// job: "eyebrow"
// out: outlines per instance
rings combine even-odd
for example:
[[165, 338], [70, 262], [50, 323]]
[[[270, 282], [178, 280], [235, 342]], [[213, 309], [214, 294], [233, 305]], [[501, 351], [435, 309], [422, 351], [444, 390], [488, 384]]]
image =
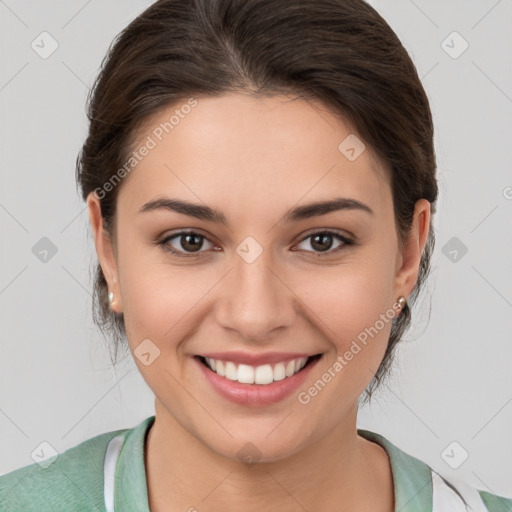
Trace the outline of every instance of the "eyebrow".
[[[223, 212], [216, 210], [204, 205], [195, 204], [182, 200], [163, 197], [153, 200], [146, 203], [140, 208], [139, 213], [149, 212], [159, 210], [167, 210], [193, 217], [202, 220], [217, 223], [229, 227], [229, 223]], [[365, 204], [355, 199], [347, 198], [334, 198], [336, 199], [316, 202], [292, 208], [280, 219], [285, 222], [295, 222], [327, 214], [335, 211], [346, 210], [359, 210], [374, 215], [373, 210]]]

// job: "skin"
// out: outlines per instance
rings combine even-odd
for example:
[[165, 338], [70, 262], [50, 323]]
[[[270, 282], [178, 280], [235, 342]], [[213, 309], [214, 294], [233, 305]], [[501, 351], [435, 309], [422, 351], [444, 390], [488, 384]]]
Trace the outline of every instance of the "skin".
[[[324, 353], [300, 390], [307, 390], [350, 346], [359, 333], [373, 324], [402, 296], [408, 297], [416, 281], [430, 221], [430, 203], [423, 199], [417, 202], [410, 236], [400, 250], [395, 224], [389, 174], [367, 148], [354, 162], [347, 159], [337, 147], [353, 130], [319, 102], [281, 96], [258, 98], [235, 92], [217, 98], [198, 98], [198, 105], [133, 169], [119, 191], [113, 240], [105, 234], [97, 197], [92, 193], [87, 201], [98, 257], [110, 289], [115, 294], [114, 311], [124, 313], [128, 341], [132, 353], [148, 337], [160, 350], [160, 355], [147, 367], [134, 355], [135, 363], [155, 396], [155, 422], [147, 438], [145, 456], [149, 500], [151, 511], [188, 510], [322, 510], [383, 511], [394, 511], [393, 481], [388, 456], [382, 448], [356, 434], [357, 402], [382, 360], [390, 334], [390, 321], [307, 406], [298, 402], [296, 393], [275, 404], [255, 408], [235, 404], [218, 395], [203, 377], [192, 357], [208, 351], [287, 352]], [[139, 213], [142, 204], [165, 195], [222, 210], [231, 228], [167, 210]], [[355, 198], [373, 209], [373, 215], [361, 210], [341, 210], [293, 223], [279, 220], [291, 207], [336, 197]], [[167, 243], [189, 257], [174, 256], [154, 243], [182, 229], [191, 229], [206, 237], [197, 253], [179, 236]], [[325, 229], [354, 239], [355, 245], [345, 245], [332, 237], [332, 247], [323, 253], [310, 235]], [[263, 253], [250, 265], [236, 253], [236, 247], [249, 235], [262, 247]], [[249, 440], [262, 452], [258, 465], [245, 466], [236, 454]], [[141, 142], [180, 105], [155, 114], [140, 134]]]

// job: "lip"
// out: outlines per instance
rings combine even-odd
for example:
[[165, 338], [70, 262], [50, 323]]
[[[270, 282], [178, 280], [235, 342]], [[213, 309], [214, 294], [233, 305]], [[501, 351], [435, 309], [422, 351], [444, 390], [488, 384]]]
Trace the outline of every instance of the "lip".
[[213, 352], [198, 355], [205, 358], [210, 358], [222, 361], [230, 361], [236, 364], [244, 364], [252, 366], [258, 366], [266, 364], [273, 364], [283, 362], [287, 362], [294, 359], [298, 359], [306, 357], [311, 357], [317, 354], [298, 353], [270, 352], [262, 354], [255, 354], [239, 351], [233, 351], [229, 352]]
[[217, 393], [223, 397], [237, 404], [253, 407], [259, 407], [276, 403], [284, 399], [289, 396], [300, 387], [321, 358], [323, 354], [318, 354], [318, 356], [308, 362], [302, 370], [292, 376], [268, 385], [245, 384], [230, 380], [220, 376], [202, 363], [199, 355], [193, 358], [206, 380]]

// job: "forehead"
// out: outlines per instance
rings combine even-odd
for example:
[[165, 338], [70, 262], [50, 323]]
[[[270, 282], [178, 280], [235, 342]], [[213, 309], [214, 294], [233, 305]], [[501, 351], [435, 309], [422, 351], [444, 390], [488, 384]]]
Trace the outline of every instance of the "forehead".
[[[135, 151], [139, 153], [138, 159], [119, 195], [119, 204], [127, 199], [134, 208], [157, 196], [169, 195], [202, 201], [217, 208], [229, 204], [250, 214], [260, 210], [265, 203], [267, 212], [277, 213], [303, 200], [308, 202], [340, 195], [371, 203], [373, 211], [385, 208], [390, 199], [389, 174], [367, 146], [364, 150], [361, 141], [346, 122], [320, 102], [282, 95], [262, 98], [236, 93], [216, 97], [196, 97], [194, 106], [185, 100], [162, 110], [149, 118], [139, 132]], [[141, 152], [143, 145], [150, 149]]]

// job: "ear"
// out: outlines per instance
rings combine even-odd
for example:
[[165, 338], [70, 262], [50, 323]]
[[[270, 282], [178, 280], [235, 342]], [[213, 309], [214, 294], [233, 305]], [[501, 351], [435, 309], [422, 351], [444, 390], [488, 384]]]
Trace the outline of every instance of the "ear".
[[111, 307], [112, 311], [118, 313], [122, 312], [121, 299], [119, 284], [117, 264], [112, 241], [104, 228], [100, 205], [100, 201], [95, 193], [91, 192], [87, 198], [87, 205], [97, 254], [99, 262], [108, 285], [108, 291], [114, 293], [114, 298]]
[[404, 246], [397, 259], [397, 263], [395, 281], [395, 297], [402, 296], [408, 297], [412, 291], [416, 283], [418, 277], [421, 258], [428, 237], [430, 222], [430, 202], [425, 199], [421, 199], [416, 202], [413, 220], [409, 236], [404, 241]]

